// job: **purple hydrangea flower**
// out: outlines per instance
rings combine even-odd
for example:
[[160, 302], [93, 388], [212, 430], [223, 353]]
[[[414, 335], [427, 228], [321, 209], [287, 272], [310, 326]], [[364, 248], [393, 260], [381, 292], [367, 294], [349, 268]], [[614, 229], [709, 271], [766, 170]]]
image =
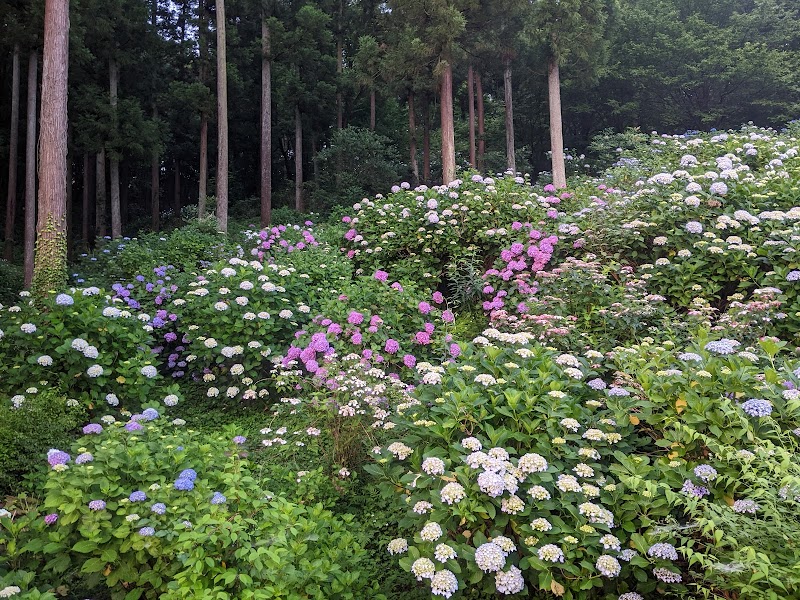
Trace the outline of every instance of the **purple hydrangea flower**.
[[54, 513], [50, 513], [52, 514], [49, 514], [44, 517], [44, 521], [46, 525], [52, 525], [56, 523], [58, 519], [58, 514]]
[[142, 425], [135, 421], [130, 421], [125, 425], [125, 429], [130, 432], [138, 431], [143, 429]]
[[717, 471], [711, 466], [706, 464], [702, 464], [694, 468], [694, 474], [699, 478], [705, 482], [713, 481], [717, 476]]
[[791, 270], [786, 276], [786, 281], [791, 282], [799, 281], [800, 279], [800, 270]]
[[83, 427], [83, 432], [85, 435], [94, 434], [99, 434], [103, 432], [103, 428], [100, 424], [90, 423]]
[[692, 496], [699, 499], [709, 494], [709, 490], [705, 487], [695, 485], [690, 479], [686, 479], [681, 490], [682, 493]]
[[78, 455], [75, 460], [75, 464], [84, 464], [93, 461], [93, 456], [90, 452], [85, 452]]
[[89, 502], [88, 506], [91, 510], [95, 511], [99, 511], [104, 510], [106, 506], [106, 502], [102, 500], [94, 500]]
[[138, 532], [141, 536], [145, 537], [149, 537], [155, 535], [155, 531], [153, 527], [142, 527]]
[[598, 390], [602, 390], [607, 387], [606, 383], [600, 378], [596, 378], [587, 382], [587, 384], [591, 389]]
[[390, 354], [394, 354], [399, 351], [400, 345], [396, 340], [389, 338], [385, 344], [384, 351]]
[[232, 440], [235, 444], [240, 445], [244, 444], [246, 442], [246, 438], [245, 436], [237, 435]]
[[56, 449], [49, 449], [47, 456], [48, 463], [53, 467], [60, 465], [65, 464], [71, 460], [71, 458], [69, 454], [63, 451]]
[[760, 506], [751, 500], [746, 499], [744, 500], [736, 500], [732, 506], [732, 510], [738, 513], [743, 514], [745, 513], [750, 514], [755, 514], [758, 510]]
[[648, 549], [647, 554], [651, 557], [674, 561], [678, 560], [678, 555], [674, 545], [667, 543], [655, 543]]

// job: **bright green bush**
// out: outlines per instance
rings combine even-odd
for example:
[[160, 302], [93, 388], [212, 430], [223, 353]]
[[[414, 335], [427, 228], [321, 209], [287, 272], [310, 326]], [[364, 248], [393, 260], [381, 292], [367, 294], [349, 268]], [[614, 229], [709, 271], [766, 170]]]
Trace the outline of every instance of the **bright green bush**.
[[26, 551], [46, 561], [43, 569], [56, 575], [78, 569], [90, 585], [108, 587], [113, 598], [185, 598], [187, 593], [199, 598], [377, 598], [375, 583], [360, 577], [359, 562], [365, 554], [355, 535], [348, 530], [349, 516], [337, 518], [320, 506], [300, 506], [270, 493], [255, 481], [240, 445], [246, 441], [227, 429], [224, 435], [208, 436], [182, 428], [180, 419], [169, 422], [151, 408], [125, 422], [105, 419], [84, 429], [86, 435], [73, 445], [71, 455], [52, 449], [46, 458], [51, 465], [41, 511], [49, 513], [39, 536], [26, 544]]

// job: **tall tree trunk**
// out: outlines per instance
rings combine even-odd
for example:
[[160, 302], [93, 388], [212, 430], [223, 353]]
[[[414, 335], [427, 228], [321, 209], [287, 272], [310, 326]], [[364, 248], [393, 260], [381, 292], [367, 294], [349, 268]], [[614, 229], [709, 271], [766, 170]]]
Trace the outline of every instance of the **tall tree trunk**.
[[376, 125], [376, 92], [373, 86], [370, 90], [370, 130], [374, 132]]
[[468, 70], [468, 104], [469, 132], [469, 161], [472, 168], [476, 168], [475, 128], [475, 104], [474, 81], [474, 70], [472, 65], [470, 63]]
[[343, 70], [343, 28], [344, 0], [339, 0], [337, 31], [337, 45], [336, 52], [337, 66], [336, 70], [337, 74], [337, 92], [336, 96], [337, 116], [337, 129], [340, 130], [343, 128], [343, 98], [342, 93], [339, 87], [342, 84], [341, 77]]
[[17, 185], [18, 141], [20, 88], [20, 51], [19, 44], [15, 44], [13, 54], [11, 108], [11, 117], [8, 177], [8, 189], [6, 207], [5, 238], [4, 258], [10, 262], [13, 258], [13, 243], [16, 209]]
[[410, 162], [412, 174], [412, 178], [415, 185], [419, 184], [419, 171], [417, 159], [417, 152], [416, 125], [414, 101], [414, 92], [409, 90], [408, 95], [409, 132], [409, 144]]
[[173, 210], [175, 214], [175, 218], [180, 222], [181, 212], [181, 182], [180, 161], [176, 159], [175, 162], [174, 172], [173, 201]]
[[130, 186], [130, 161], [125, 160], [123, 159], [120, 163], [120, 199], [121, 221], [124, 226], [129, 221], [129, 208]]
[[45, 0], [45, 17], [41, 111], [40, 122], [41, 126], [37, 239], [32, 287], [36, 295], [41, 298], [51, 289], [60, 289], [66, 282], [66, 233], [65, 229], [66, 191], [66, 168], [68, 116], [67, 110], [69, 30], [69, 0]]
[[271, 48], [270, 31], [266, 21], [265, 13], [262, 17], [262, 80], [261, 113], [261, 136], [260, 159], [261, 163], [260, 214], [260, 223], [263, 228], [271, 224], [272, 184], [271, 170], [272, 164], [272, 132], [271, 121], [272, 117], [271, 98], [272, 94], [271, 83]]
[[226, 37], [225, 0], [216, 0], [217, 28], [217, 105], [218, 137], [218, 152], [216, 186], [217, 206], [216, 214], [219, 231], [227, 233], [228, 221], [228, 121], [227, 88]]
[[551, 147], [553, 183], [557, 189], [566, 187], [566, 180], [563, 141], [560, 90], [560, 81], [558, 57], [554, 56], [549, 60], [548, 79]]
[[478, 130], [477, 134], [478, 138], [477, 145], [477, 158], [476, 162], [478, 171], [483, 173], [484, 165], [485, 143], [485, 124], [484, 101], [481, 74], [476, 72], [475, 76], [477, 103], [477, 122]]
[[294, 149], [295, 171], [295, 210], [299, 213], [304, 212], [303, 193], [303, 151], [302, 144], [303, 140], [302, 119], [299, 104], [295, 104], [295, 140]]
[[440, 106], [441, 122], [442, 148], [442, 183], [446, 185], [455, 179], [456, 174], [455, 163], [454, 130], [452, 79], [452, 66], [450, 62], [446, 62], [441, 78]]
[[[208, 114], [204, 108], [200, 114], [200, 157], [198, 191], [198, 218], [203, 219], [206, 212], [206, 206], [208, 171]], [[201, 84], [206, 85], [207, 75], [208, 45], [208, 36], [205, 0], [199, 0], [198, 6], [199, 28], [199, 45], [200, 61], [199, 76]]]
[[28, 70], [27, 108], [26, 159], [25, 214], [24, 247], [24, 283], [26, 289], [30, 287], [33, 278], [36, 226], [36, 150], [37, 142], [36, 135], [38, 76], [38, 52], [34, 50], [30, 52]]
[[[151, 228], [155, 231], [159, 231], [160, 227], [160, 157], [157, 148], [153, 153], [151, 159]], [[158, 117], [158, 111], [155, 105], [153, 107], [153, 118], [155, 121]]]
[[[120, 193], [119, 160], [116, 150], [109, 153], [109, 166], [110, 188], [111, 210], [111, 236], [115, 239], [121, 237], [122, 228], [121, 223]], [[119, 73], [116, 61], [112, 58], [109, 63], [110, 103], [112, 111], [112, 118], [114, 135], [116, 138], [116, 133], [118, 120], [117, 113]]]
[[88, 249], [89, 245], [90, 229], [89, 221], [90, 211], [90, 160], [88, 152], [84, 152], [83, 161], [83, 179], [82, 202], [82, 237], [84, 249]]
[[95, 180], [96, 184], [95, 221], [95, 232], [96, 238], [103, 238], [107, 233], [106, 229], [107, 225], [106, 220], [106, 191], [105, 150], [101, 149], [96, 156], [96, 176]]
[[430, 183], [431, 179], [430, 148], [430, 99], [426, 94], [423, 115], [423, 179], [425, 183]]
[[507, 166], [515, 175], [516, 173], [515, 146], [514, 133], [512, 94], [512, 76], [511, 57], [507, 53], [503, 58], [504, 72], [503, 71], [504, 88], [505, 114], [506, 146]]

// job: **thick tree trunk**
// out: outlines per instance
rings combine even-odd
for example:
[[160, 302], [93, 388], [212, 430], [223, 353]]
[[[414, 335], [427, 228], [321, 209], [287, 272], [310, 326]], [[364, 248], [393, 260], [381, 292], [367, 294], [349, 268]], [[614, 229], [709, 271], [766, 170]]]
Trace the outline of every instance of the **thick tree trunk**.
[[430, 99], [426, 96], [423, 115], [423, 179], [426, 184], [431, 182], [430, 147]]
[[376, 92], [374, 88], [370, 88], [370, 130], [374, 132], [376, 125]]
[[260, 211], [260, 223], [262, 227], [268, 227], [271, 222], [272, 184], [271, 170], [272, 162], [272, 130], [271, 123], [272, 117], [271, 98], [272, 94], [271, 85], [271, 48], [270, 31], [266, 21], [266, 15], [262, 15], [262, 86], [261, 109], [261, 140], [260, 157], [261, 177], [260, 200], [261, 204]]
[[483, 173], [484, 165], [485, 143], [485, 124], [484, 99], [482, 85], [482, 81], [480, 73], [476, 73], [475, 76], [477, 103], [477, 124], [478, 128], [477, 137], [477, 158], [476, 162], [478, 171]]
[[409, 131], [409, 145], [410, 163], [412, 174], [412, 178], [415, 185], [419, 184], [419, 171], [417, 157], [416, 123], [414, 101], [414, 95], [413, 91], [409, 91], [408, 96]]
[[8, 261], [12, 261], [14, 247], [13, 243], [16, 212], [17, 181], [18, 144], [20, 88], [20, 51], [19, 44], [15, 44], [13, 54], [11, 106], [11, 118], [9, 148], [8, 188], [6, 208], [4, 259]]
[[226, 233], [228, 225], [228, 120], [227, 87], [226, 37], [225, 0], [216, 0], [217, 28], [217, 94], [218, 150], [216, 185], [217, 207], [216, 213], [217, 217], [218, 230]]
[[82, 202], [82, 229], [81, 234], [84, 248], [88, 249], [89, 245], [90, 231], [89, 219], [90, 213], [90, 162], [89, 153], [85, 151], [83, 158], [83, 179]]
[[175, 218], [180, 222], [181, 214], [181, 208], [182, 204], [181, 199], [181, 180], [180, 161], [176, 159], [174, 170], [174, 183], [173, 190], [174, 194], [173, 199], [173, 210], [175, 214]]
[[440, 107], [441, 121], [442, 147], [442, 182], [446, 185], [456, 178], [455, 158], [454, 135], [452, 79], [452, 65], [447, 61], [441, 77]]
[[303, 140], [302, 117], [299, 105], [295, 104], [295, 139], [294, 150], [295, 172], [295, 210], [300, 213], [304, 212], [303, 191], [303, 151], [302, 144]]
[[29, 288], [33, 278], [36, 228], [36, 176], [37, 172], [36, 157], [37, 141], [36, 137], [38, 74], [38, 54], [35, 50], [30, 53], [28, 69], [27, 108], [26, 159], [25, 212], [24, 247], [24, 278], [25, 288]]
[[105, 150], [101, 149], [96, 156], [96, 176], [95, 181], [96, 185], [95, 212], [95, 232], [96, 238], [101, 238], [105, 236], [107, 232], [106, 213], [106, 191]]
[[[119, 164], [119, 158], [115, 151], [109, 154], [110, 200], [111, 198], [111, 232], [112, 238], [116, 238], [121, 237], [121, 218]], [[117, 113], [119, 73], [116, 61], [112, 58], [109, 63], [110, 103], [112, 110], [113, 131], [116, 133], [118, 120]]]
[[507, 167], [516, 175], [515, 145], [514, 132], [512, 94], [512, 76], [511, 57], [506, 54], [503, 58], [504, 72], [503, 71], [504, 88], [505, 112], [506, 147]]
[[[205, 108], [200, 115], [200, 134], [198, 198], [198, 218], [203, 219], [206, 212], [206, 206], [208, 171], [208, 116]], [[200, 61], [199, 76], [201, 84], [206, 85], [207, 75], [208, 45], [207, 34], [207, 24], [205, 0], [199, 0], [198, 6], [199, 28], [199, 45]]]
[[560, 79], [558, 61], [558, 57], [552, 57], [549, 62], [548, 75], [549, 108], [550, 118], [550, 129], [553, 183], [557, 189], [566, 187], [566, 180], [563, 141], [560, 90]]
[[476, 168], [475, 128], [475, 105], [474, 82], [474, 72], [473, 67], [470, 63], [468, 70], [468, 81], [467, 85], [468, 89], [468, 108], [469, 130], [469, 161], [472, 168]]
[[43, 297], [50, 289], [60, 289], [66, 282], [66, 234], [65, 230], [67, 147], [68, 116], [67, 111], [69, 29], [69, 0], [46, 0], [45, 16], [41, 111], [40, 122], [41, 126], [37, 239], [32, 287], [37, 297]]

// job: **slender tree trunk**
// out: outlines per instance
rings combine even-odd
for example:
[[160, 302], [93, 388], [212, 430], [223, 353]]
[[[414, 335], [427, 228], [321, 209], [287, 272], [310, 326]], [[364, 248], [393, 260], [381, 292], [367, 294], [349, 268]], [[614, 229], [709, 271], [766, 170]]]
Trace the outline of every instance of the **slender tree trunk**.
[[[204, 108], [200, 114], [200, 157], [198, 191], [198, 218], [203, 219], [206, 212], [206, 206], [208, 171], [208, 114]], [[199, 28], [199, 44], [200, 62], [199, 75], [201, 84], [206, 85], [207, 75], [208, 45], [208, 36], [205, 0], [199, 0], [198, 6]]]
[[468, 70], [468, 97], [469, 139], [469, 161], [472, 168], [476, 168], [475, 128], [475, 104], [474, 81], [474, 70], [472, 65], [470, 63]]
[[343, 71], [343, 24], [344, 0], [339, 0], [339, 15], [337, 26], [337, 46], [336, 50], [337, 66], [336, 70], [337, 74], [337, 92], [336, 96], [337, 116], [337, 129], [340, 130], [343, 128], [343, 97], [341, 92], [338, 88], [341, 84], [341, 75]]
[[456, 176], [455, 160], [452, 83], [452, 66], [448, 61], [442, 73], [441, 88], [441, 99], [440, 103], [441, 123], [442, 145], [442, 172], [443, 184], [447, 184], [454, 180]]
[[376, 92], [374, 87], [370, 89], [370, 130], [374, 132], [376, 125]]
[[260, 150], [261, 172], [261, 180], [260, 199], [261, 203], [260, 218], [261, 227], [267, 227], [271, 222], [272, 188], [271, 168], [272, 164], [272, 130], [271, 123], [272, 117], [271, 98], [272, 94], [271, 85], [271, 48], [270, 31], [266, 21], [266, 15], [262, 15], [262, 86], [261, 109], [261, 146]]
[[477, 124], [478, 128], [477, 155], [477, 168], [479, 172], [483, 172], [484, 166], [485, 142], [485, 124], [484, 101], [481, 74], [476, 72], [475, 76], [477, 103]]
[[173, 199], [173, 207], [176, 219], [180, 222], [181, 214], [181, 180], [180, 161], [176, 159], [174, 170], [174, 183], [173, 190], [174, 194]]
[[507, 167], [516, 175], [515, 144], [514, 133], [512, 94], [512, 75], [511, 58], [507, 53], [503, 58], [504, 70], [503, 74], [504, 86], [505, 112], [506, 145]]
[[45, 17], [41, 110], [40, 123], [41, 127], [37, 240], [32, 287], [37, 297], [43, 297], [50, 289], [60, 289], [66, 282], [66, 233], [65, 229], [66, 191], [66, 168], [68, 115], [67, 110], [69, 32], [69, 0], [45, 0]]
[[228, 120], [227, 87], [226, 37], [225, 0], [216, 0], [217, 26], [217, 87], [218, 155], [216, 185], [218, 230], [227, 233], [228, 221]]
[[37, 143], [36, 132], [37, 110], [38, 72], [38, 54], [35, 50], [30, 53], [28, 69], [27, 112], [26, 157], [25, 214], [24, 249], [24, 283], [26, 289], [30, 287], [33, 278], [36, 226], [36, 147]]
[[[119, 175], [119, 158], [115, 150], [109, 153], [109, 167], [110, 187], [111, 209], [111, 236], [115, 239], [121, 236], [120, 180]], [[112, 112], [113, 128], [115, 135], [118, 121], [117, 113], [119, 73], [116, 61], [112, 58], [109, 63], [110, 101]]]
[[101, 238], [106, 235], [106, 191], [105, 150], [101, 149], [96, 156], [96, 175], [95, 230], [95, 236]]
[[90, 233], [89, 232], [90, 200], [90, 161], [88, 152], [84, 152], [83, 161], [83, 179], [82, 202], [82, 232], [81, 232], [84, 248], [88, 250]]
[[[158, 150], [154, 150], [151, 160], [151, 228], [155, 231], [159, 231], [160, 227], [160, 159]], [[157, 106], [153, 105], [153, 119], [157, 121], [158, 115]]]
[[431, 179], [430, 148], [430, 99], [426, 95], [423, 116], [423, 179], [425, 183], [430, 183]]
[[549, 107], [550, 119], [550, 129], [553, 183], [557, 189], [566, 187], [566, 180], [564, 156], [560, 91], [560, 80], [558, 58], [554, 56], [549, 60], [548, 77]]
[[416, 121], [415, 117], [414, 96], [413, 91], [408, 91], [408, 98], [409, 130], [409, 144], [410, 162], [413, 181], [415, 185], [419, 183], [419, 171], [417, 159]]
[[303, 140], [302, 117], [299, 105], [295, 104], [295, 142], [294, 149], [295, 171], [295, 210], [299, 213], [304, 212], [303, 193], [303, 150], [302, 146]]
[[6, 207], [5, 238], [4, 259], [10, 262], [13, 258], [14, 243], [13, 244], [16, 209], [17, 185], [18, 142], [19, 128], [20, 77], [20, 51], [19, 44], [15, 44], [13, 54], [11, 108], [11, 120], [9, 146], [8, 189]]

